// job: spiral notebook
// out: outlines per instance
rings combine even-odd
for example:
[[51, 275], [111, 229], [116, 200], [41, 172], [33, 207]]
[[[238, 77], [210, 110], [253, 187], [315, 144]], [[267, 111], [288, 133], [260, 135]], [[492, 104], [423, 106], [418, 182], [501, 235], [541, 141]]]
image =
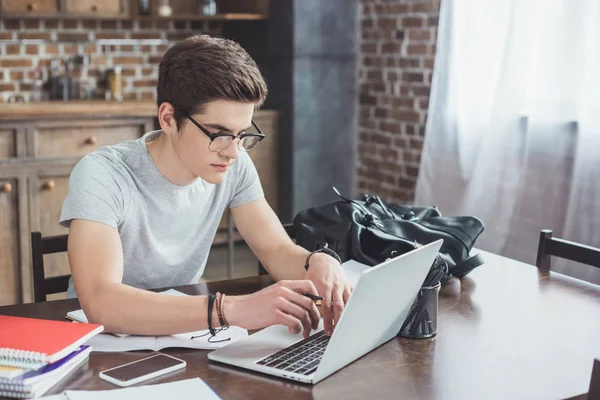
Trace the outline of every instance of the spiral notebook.
[[24, 368], [35, 369], [46, 363], [52, 363], [68, 355], [79, 346], [94, 336], [103, 331], [103, 326], [98, 324], [75, 324], [68, 322], [8, 316], [0, 315], [0, 365], [13, 366]]

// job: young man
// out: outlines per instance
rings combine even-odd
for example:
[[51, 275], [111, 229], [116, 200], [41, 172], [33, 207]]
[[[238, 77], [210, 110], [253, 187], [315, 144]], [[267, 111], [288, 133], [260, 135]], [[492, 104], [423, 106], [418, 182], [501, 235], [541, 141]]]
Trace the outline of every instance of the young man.
[[[291, 332], [299, 332], [303, 327], [305, 337], [316, 326], [320, 317], [315, 305], [304, 293], [323, 296], [322, 309], [326, 334], [330, 335], [352, 289], [339, 263], [333, 256], [323, 253], [311, 254], [308, 271], [304, 268], [309, 252], [293, 243], [265, 199], [255, 168], [246, 152], [265, 138], [252, 121], [253, 111], [263, 103], [267, 93], [266, 85], [254, 61], [239, 45], [231, 41], [202, 35], [189, 38], [171, 47], [161, 61], [157, 88], [160, 131], [150, 132], [139, 139], [103, 148], [84, 157], [72, 171], [60, 222], [70, 229], [68, 252], [72, 274], [68, 295], [77, 297], [90, 321], [103, 324], [107, 331], [146, 335], [164, 335], [208, 328], [208, 296], [175, 297], [157, 294], [143, 289], [196, 283], [202, 274], [219, 221], [225, 209], [229, 207], [238, 230], [271, 275], [278, 283], [251, 295], [225, 297], [221, 309], [229, 324], [249, 329], [258, 329], [274, 324], [286, 324]], [[218, 311], [212, 304], [212, 327], [219, 327]]]

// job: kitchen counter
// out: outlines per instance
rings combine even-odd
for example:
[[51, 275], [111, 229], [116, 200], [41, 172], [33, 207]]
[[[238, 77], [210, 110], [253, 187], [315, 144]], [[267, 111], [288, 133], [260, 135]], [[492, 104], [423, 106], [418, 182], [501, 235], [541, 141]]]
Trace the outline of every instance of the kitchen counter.
[[123, 101], [123, 102], [95, 100], [87, 101], [55, 101], [23, 103], [0, 103], [0, 120], [25, 120], [42, 118], [46, 119], [48, 118], [91, 117], [96, 118], [105, 116], [110, 117], [154, 117], [157, 113], [157, 106], [155, 101], [143, 100], [145, 101]]

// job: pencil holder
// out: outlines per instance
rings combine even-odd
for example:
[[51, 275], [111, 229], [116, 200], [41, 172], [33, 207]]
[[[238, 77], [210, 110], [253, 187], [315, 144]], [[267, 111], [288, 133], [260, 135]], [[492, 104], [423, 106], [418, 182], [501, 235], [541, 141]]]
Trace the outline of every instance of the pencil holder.
[[439, 291], [442, 283], [438, 283], [437, 285], [421, 288], [406, 318], [398, 335], [402, 337], [423, 339], [434, 337], [437, 333], [437, 323], [438, 305]]

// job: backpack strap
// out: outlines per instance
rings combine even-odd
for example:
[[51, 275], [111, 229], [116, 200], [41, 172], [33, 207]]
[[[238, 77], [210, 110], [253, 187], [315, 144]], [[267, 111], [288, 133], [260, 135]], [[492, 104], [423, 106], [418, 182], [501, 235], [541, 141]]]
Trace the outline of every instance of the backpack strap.
[[460, 279], [465, 276], [475, 268], [485, 263], [485, 261], [480, 253], [473, 256], [459, 263], [450, 269], [450, 273]]

